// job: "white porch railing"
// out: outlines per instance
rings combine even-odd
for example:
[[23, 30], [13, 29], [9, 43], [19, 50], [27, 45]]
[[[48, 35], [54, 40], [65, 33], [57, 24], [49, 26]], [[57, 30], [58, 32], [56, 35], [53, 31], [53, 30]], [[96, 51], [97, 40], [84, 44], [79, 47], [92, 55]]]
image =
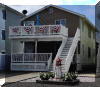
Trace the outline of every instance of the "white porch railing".
[[48, 71], [51, 63], [52, 63], [52, 53], [20, 53], [18, 54], [14, 53], [13, 55], [12, 53], [11, 60], [11, 70], [17, 70], [30, 71], [28, 70], [33, 71], [44, 71], [42, 70], [47, 71]]
[[40, 26], [10, 26], [9, 29], [9, 36], [12, 37], [17, 36], [15, 37], [20, 36], [46, 36], [49, 35], [47, 36], [54, 35], [61, 35], [68, 36], [68, 29], [65, 27], [61, 25], [42, 25]]

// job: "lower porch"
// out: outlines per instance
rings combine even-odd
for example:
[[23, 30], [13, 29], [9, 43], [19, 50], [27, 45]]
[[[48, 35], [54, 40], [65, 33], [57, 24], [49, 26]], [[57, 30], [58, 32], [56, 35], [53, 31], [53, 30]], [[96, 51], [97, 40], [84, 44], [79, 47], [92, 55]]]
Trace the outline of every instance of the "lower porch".
[[12, 47], [11, 60], [11, 70], [14, 71], [49, 71], [54, 59], [61, 44], [61, 41], [17, 41], [17, 44], [16, 41], [13, 41], [12, 45], [11, 49]]

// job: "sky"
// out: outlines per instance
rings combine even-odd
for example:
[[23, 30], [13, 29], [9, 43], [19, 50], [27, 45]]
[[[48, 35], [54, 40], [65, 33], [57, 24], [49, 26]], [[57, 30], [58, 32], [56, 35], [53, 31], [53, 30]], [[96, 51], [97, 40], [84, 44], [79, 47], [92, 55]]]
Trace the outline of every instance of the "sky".
[[0, 2], [8, 5], [45, 5], [49, 4], [62, 5], [94, 5], [100, 0], [0, 0]]

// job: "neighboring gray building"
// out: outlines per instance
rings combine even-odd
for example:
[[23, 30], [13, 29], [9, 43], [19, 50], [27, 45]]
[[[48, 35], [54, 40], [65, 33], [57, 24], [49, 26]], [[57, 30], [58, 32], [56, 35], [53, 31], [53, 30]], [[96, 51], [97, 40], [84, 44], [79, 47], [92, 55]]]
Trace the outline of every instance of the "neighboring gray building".
[[95, 25], [97, 29], [98, 27], [98, 33], [96, 35], [96, 43], [97, 41], [96, 45], [96, 49], [97, 59], [96, 58], [97, 62], [97, 64], [96, 68], [97, 66], [96, 70], [96, 74], [100, 76], [100, 1], [96, 4], [95, 11]]
[[[10, 44], [11, 46], [10, 41], [8, 37], [9, 31], [8, 33], [9, 27], [10, 26], [16, 26], [20, 25], [20, 22], [21, 18], [25, 16], [26, 15], [24, 15], [21, 13], [11, 8], [6, 5], [0, 3], [0, 54], [3, 54], [10, 55]], [[8, 59], [7, 57], [6, 59]]]
[[0, 53], [4, 53], [5, 51], [5, 39], [3, 35], [3, 34], [5, 31], [5, 24], [4, 11], [5, 11], [4, 6], [0, 4]]

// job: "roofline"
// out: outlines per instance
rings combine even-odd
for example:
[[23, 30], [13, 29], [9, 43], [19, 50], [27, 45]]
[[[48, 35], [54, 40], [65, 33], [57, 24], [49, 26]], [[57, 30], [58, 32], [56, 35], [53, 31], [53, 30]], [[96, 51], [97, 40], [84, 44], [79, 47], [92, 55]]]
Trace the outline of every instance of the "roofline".
[[14, 9], [8, 6], [1, 3], [0, 2], [0, 7], [2, 7], [12, 11], [19, 15], [25, 17], [23, 16], [27, 16]]
[[92, 28], [97, 32], [98, 32], [98, 29], [90, 22], [92, 21], [89, 21], [85, 16], [84, 19], [87, 23], [89, 23]]
[[85, 15], [80, 14], [76, 12], [63, 8], [55, 5], [50, 4], [50, 5], [45, 6], [42, 8], [30, 14], [22, 19], [22, 21], [23, 21], [28, 18], [32, 16], [33, 15], [37, 14], [37, 13], [42, 11], [47, 8], [51, 6], [62, 10], [68, 12], [69, 12], [76, 15], [83, 17], [85, 17]]

